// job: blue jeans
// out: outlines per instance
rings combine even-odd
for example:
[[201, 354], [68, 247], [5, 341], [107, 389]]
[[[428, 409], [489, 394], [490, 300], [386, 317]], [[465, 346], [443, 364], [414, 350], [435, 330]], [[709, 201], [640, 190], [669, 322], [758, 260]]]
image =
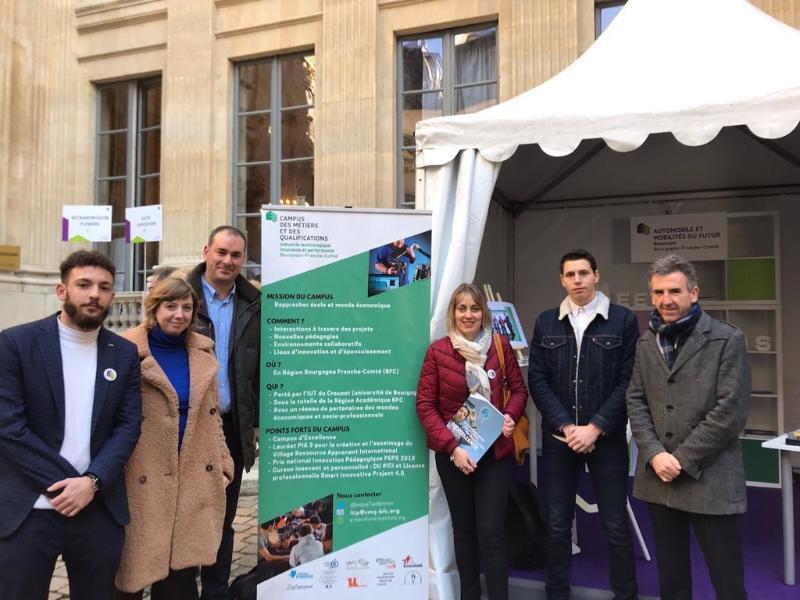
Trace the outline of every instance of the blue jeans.
[[572, 550], [571, 539], [578, 479], [581, 470], [587, 465], [595, 489], [601, 522], [607, 539], [610, 574], [610, 585], [616, 600], [637, 599], [637, 587], [633, 548], [626, 509], [628, 474], [628, 452], [624, 432], [598, 438], [594, 451], [588, 454], [575, 453], [564, 443], [546, 434], [543, 439], [543, 462], [547, 477], [545, 493], [547, 501], [547, 545], [546, 586], [548, 599], [569, 599]]

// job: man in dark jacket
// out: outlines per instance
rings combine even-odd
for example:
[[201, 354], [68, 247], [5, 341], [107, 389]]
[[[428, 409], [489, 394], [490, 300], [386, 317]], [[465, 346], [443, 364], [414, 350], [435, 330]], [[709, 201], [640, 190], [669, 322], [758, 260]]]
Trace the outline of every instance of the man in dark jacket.
[[193, 270], [188, 279], [198, 298], [197, 314], [199, 331], [215, 340], [215, 354], [221, 366], [218, 375], [219, 395], [225, 436], [234, 464], [234, 480], [226, 489], [226, 512], [222, 538], [215, 565], [201, 568], [202, 594], [203, 600], [226, 600], [228, 596], [228, 580], [230, 575], [234, 536], [233, 523], [237, 507], [243, 468], [249, 470], [255, 461], [259, 403], [260, 347], [260, 292], [240, 274], [246, 255], [246, 239], [244, 233], [232, 226], [220, 226], [213, 230], [203, 250], [204, 261]]
[[737, 600], [746, 598], [739, 518], [746, 509], [745, 474], [739, 437], [746, 423], [751, 386], [745, 338], [741, 331], [724, 322], [712, 318], [700, 309], [698, 281], [692, 264], [674, 255], [657, 260], [650, 269], [649, 286], [654, 309], [649, 328], [638, 341], [634, 371], [626, 397], [631, 426], [639, 450], [633, 495], [649, 503], [655, 537], [661, 599], [669, 600], [690, 599], [692, 594], [689, 530], [691, 526], [703, 551], [717, 598]]
[[585, 250], [572, 250], [560, 258], [561, 282], [568, 294], [559, 307], [544, 312], [537, 319], [530, 347], [529, 388], [534, 401], [542, 416], [543, 465], [547, 474], [546, 493], [548, 512], [546, 586], [548, 599], [568, 599], [572, 552], [571, 533], [579, 473], [587, 466], [595, 488], [600, 516], [608, 543], [611, 588], [617, 600], [637, 598], [637, 588], [633, 549], [626, 511], [628, 471], [625, 394], [632, 372], [638, 328], [633, 313], [624, 307], [610, 303], [606, 296], [595, 289], [600, 277], [595, 258]]
[[136, 346], [102, 326], [114, 297], [115, 266], [105, 255], [84, 249], [73, 253], [60, 264], [61, 281], [55, 290], [64, 310], [45, 319], [12, 327], [0, 333], [0, 597], [4, 600], [45, 600], [58, 555], [62, 555], [66, 565], [72, 598], [106, 600], [112, 596], [124, 538], [124, 528], [130, 520], [123, 470], [141, 433], [140, 365]]

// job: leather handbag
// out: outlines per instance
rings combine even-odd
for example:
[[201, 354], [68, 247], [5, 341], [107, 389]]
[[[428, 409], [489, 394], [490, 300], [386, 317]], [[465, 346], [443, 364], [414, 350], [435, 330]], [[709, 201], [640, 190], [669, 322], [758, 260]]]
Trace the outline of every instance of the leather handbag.
[[[523, 413], [516, 425], [513, 431], [512, 435], [515, 451], [514, 453], [517, 464], [523, 464], [525, 451], [529, 448], [528, 436], [529, 422], [527, 415]], [[493, 338], [501, 369], [503, 392], [503, 407], [505, 408], [511, 396], [511, 391], [507, 379], [505, 365], [505, 358], [499, 334], [494, 333]]]

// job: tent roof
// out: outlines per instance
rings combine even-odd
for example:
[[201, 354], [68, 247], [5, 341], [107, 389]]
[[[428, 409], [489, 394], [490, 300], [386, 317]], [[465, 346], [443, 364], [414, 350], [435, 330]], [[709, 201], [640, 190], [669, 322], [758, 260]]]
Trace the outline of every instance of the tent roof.
[[440, 165], [451, 161], [461, 149], [476, 148], [485, 159], [498, 163], [512, 156], [519, 145], [536, 144], [549, 156], [564, 156], [575, 151], [584, 139], [603, 139], [613, 150], [628, 151], [641, 147], [650, 134], [669, 132], [681, 143], [693, 146], [705, 144], [714, 139], [723, 127], [744, 125], [761, 138], [779, 138], [791, 132], [800, 120], [800, 72], [792, 62], [800, 53], [800, 32], [767, 15], [744, 0], [630, 0], [601, 37], [574, 63], [545, 83], [503, 103], [473, 114], [428, 119], [416, 125], [417, 167]]

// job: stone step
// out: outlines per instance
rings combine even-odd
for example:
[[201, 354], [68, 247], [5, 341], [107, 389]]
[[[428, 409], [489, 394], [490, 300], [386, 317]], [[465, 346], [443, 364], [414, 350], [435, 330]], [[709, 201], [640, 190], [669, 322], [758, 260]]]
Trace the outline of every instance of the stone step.
[[240, 494], [240, 496], [258, 496], [258, 459], [249, 472], [245, 471], [243, 475], [242, 484]]

